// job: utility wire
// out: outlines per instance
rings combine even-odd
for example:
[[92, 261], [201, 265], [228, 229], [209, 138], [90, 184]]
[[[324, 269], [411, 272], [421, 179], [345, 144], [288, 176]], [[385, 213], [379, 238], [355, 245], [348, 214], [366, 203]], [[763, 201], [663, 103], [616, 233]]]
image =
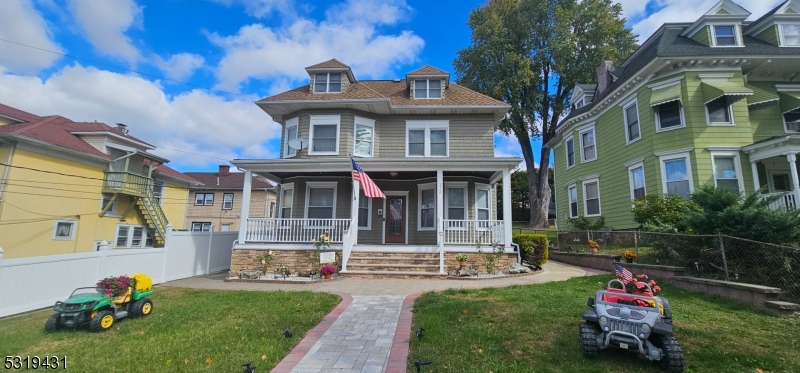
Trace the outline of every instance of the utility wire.
[[[26, 185], [22, 184], [10, 183], [6, 183], [7, 185], [11, 185], [15, 186], [28, 188], [35, 189], [51, 190], [58, 191], [63, 191], [73, 193], [78, 193], [91, 194], [95, 195], [99, 193], [96, 191], [84, 191], [68, 189], [52, 188], [40, 186]], [[187, 202], [194, 199], [188, 198], [170, 198], [161, 196], [160, 200], [176, 200], [180, 201]]]
[[[54, 171], [50, 171], [28, 167], [20, 166], [9, 165], [4, 163], [0, 163], [0, 166], [15, 168], [44, 173], [77, 178], [89, 180], [96, 180], [105, 182], [107, 180], [104, 178], [98, 178], [86, 176], [71, 174], [63, 173]], [[150, 183], [142, 183], [117, 181], [109, 180], [109, 181], [127, 185], [146, 186], [150, 186]], [[182, 189], [186, 189], [179, 187], [164, 185], [165, 188]], [[42, 182], [40, 181], [34, 181], [37, 182]]]

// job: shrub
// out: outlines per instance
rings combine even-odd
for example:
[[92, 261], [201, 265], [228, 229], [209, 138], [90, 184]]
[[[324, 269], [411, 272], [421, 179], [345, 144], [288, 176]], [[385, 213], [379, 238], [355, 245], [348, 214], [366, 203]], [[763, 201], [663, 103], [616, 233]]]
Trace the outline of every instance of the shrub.
[[549, 254], [548, 249], [548, 239], [546, 235], [538, 234], [518, 234], [513, 236], [512, 241], [518, 245], [520, 250], [521, 259], [531, 264], [541, 265], [547, 262]]
[[568, 219], [568, 222], [572, 230], [579, 231], [596, 231], [606, 229], [605, 222], [603, 216], [593, 220], [585, 217], [579, 217], [575, 218]]
[[634, 201], [634, 206], [632, 212], [634, 216], [633, 220], [641, 225], [642, 230], [670, 233], [688, 232], [689, 230], [686, 220], [688, 214], [700, 211], [700, 207], [691, 201], [679, 196], [666, 194], [664, 195], [648, 195], [641, 199]]

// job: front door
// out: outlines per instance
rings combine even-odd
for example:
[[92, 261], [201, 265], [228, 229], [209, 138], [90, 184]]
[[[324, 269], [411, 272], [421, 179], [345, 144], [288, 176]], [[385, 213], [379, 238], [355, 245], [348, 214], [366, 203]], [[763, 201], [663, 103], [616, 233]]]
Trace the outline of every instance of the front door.
[[385, 243], [405, 243], [406, 231], [406, 221], [405, 217], [406, 211], [406, 196], [387, 196], [386, 202], [385, 221]]

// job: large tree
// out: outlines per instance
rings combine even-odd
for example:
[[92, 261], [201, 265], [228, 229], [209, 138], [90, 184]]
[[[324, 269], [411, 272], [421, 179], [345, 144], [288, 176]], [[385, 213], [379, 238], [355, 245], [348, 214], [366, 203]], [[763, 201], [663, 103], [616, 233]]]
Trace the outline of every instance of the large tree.
[[[472, 30], [472, 41], [470, 46], [459, 51], [454, 63], [458, 83], [510, 104], [512, 108], [497, 128], [506, 135], [513, 134], [519, 140], [526, 165], [531, 203], [530, 223], [534, 227], [548, 227], [548, 207], [552, 192], [547, 181], [550, 159], [550, 148], [542, 146], [538, 162], [535, 158], [531, 141], [540, 137], [545, 145], [554, 136], [556, 124], [569, 112], [569, 95], [575, 83], [591, 83], [597, 80], [596, 70], [604, 60], [621, 61], [636, 49], [635, 35], [624, 26], [626, 20], [621, 17], [622, 7], [608, 0], [489, 0], [486, 5], [471, 12], [468, 23]], [[537, 163], [541, 165], [537, 173]]]

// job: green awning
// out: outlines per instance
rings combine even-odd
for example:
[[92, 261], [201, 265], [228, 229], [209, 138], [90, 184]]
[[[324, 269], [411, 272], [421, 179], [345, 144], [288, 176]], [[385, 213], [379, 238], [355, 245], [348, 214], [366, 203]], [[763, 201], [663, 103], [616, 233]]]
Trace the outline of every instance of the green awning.
[[777, 92], [757, 86], [746, 86], [753, 91], [753, 95], [747, 97], [748, 106], [763, 104], [780, 100]]
[[799, 109], [800, 109], [800, 92], [779, 92], [781, 113], [785, 113]]
[[650, 105], [652, 107], [664, 104], [669, 102], [676, 101], [681, 101], [681, 84], [677, 84], [665, 88], [653, 89], [651, 94]]
[[714, 81], [710, 82], [702, 82], [702, 91], [704, 96], [705, 104], [715, 100], [723, 96], [727, 96], [730, 103], [737, 101], [747, 96], [753, 95], [753, 91], [750, 89], [733, 83], [728, 81]]

